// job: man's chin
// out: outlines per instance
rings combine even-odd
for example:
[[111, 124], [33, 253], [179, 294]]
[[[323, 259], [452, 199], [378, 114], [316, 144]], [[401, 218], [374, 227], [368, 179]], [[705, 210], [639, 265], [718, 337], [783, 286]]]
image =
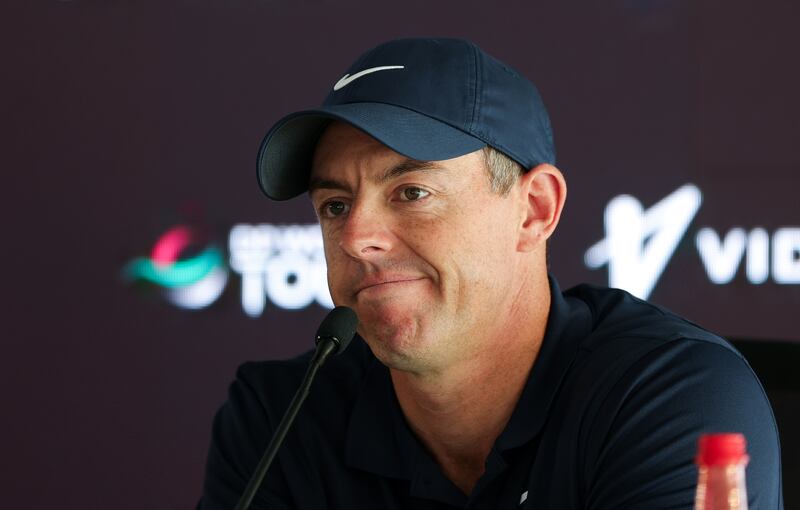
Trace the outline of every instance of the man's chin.
[[370, 325], [372, 330], [382, 332], [392, 330], [402, 330], [415, 327], [418, 323], [419, 312], [422, 305], [418, 298], [411, 296], [396, 296], [391, 298], [375, 299], [357, 299], [353, 307], [357, 313], [361, 324]]
[[366, 340], [374, 356], [384, 365], [392, 369], [408, 372], [418, 372], [422, 371], [425, 365], [425, 358], [422, 354], [418, 346], [415, 348], [407, 342], [398, 342], [385, 339], [378, 339]]
[[407, 313], [390, 313], [386, 310], [377, 310], [372, 307], [363, 311], [357, 310], [361, 324], [359, 331], [377, 356], [379, 352], [391, 358], [398, 356], [402, 358], [413, 355], [413, 351], [419, 350], [420, 324], [416, 318]]

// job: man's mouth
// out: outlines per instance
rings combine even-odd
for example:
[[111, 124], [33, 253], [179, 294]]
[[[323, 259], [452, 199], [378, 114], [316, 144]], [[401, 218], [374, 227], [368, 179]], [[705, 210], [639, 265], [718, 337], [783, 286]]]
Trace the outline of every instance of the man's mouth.
[[380, 276], [368, 278], [362, 281], [358, 286], [355, 295], [358, 296], [362, 291], [366, 291], [370, 292], [374, 291], [378, 291], [384, 288], [387, 288], [395, 284], [403, 284], [418, 281], [423, 279], [423, 277], [417, 276], [399, 276]]

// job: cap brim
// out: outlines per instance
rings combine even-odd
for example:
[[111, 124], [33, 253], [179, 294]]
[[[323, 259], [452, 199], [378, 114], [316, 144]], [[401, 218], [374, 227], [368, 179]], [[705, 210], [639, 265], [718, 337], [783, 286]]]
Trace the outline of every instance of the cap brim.
[[388, 104], [363, 102], [328, 106], [295, 113], [285, 117], [275, 124], [265, 137], [258, 152], [257, 173], [260, 187], [267, 196], [276, 200], [284, 200], [292, 198], [307, 191], [315, 146], [326, 126], [332, 119], [346, 122], [363, 131], [393, 150], [407, 157], [422, 161], [434, 161], [450, 159], [478, 150], [487, 145], [485, 142], [443, 122], [408, 109]]

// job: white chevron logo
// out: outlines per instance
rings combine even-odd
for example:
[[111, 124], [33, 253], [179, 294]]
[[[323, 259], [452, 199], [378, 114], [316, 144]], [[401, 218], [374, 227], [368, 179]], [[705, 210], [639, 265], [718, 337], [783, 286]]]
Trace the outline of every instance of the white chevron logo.
[[587, 266], [594, 270], [608, 263], [609, 283], [611, 287], [621, 288], [642, 299], [647, 299], [661, 276], [667, 264], [696, 214], [702, 202], [702, 196], [698, 186], [686, 184], [646, 210], [634, 196], [620, 195], [611, 200], [606, 208], [604, 218], [606, 237], [593, 245], [586, 251], [584, 259]]

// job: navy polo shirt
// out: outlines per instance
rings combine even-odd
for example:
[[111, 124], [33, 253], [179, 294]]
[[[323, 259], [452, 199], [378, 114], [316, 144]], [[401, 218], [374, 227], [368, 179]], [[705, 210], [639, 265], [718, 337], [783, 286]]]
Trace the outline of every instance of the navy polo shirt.
[[[552, 302], [543, 343], [516, 408], [485, 462], [485, 471], [469, 496], [461, 492], [443, 473], [437, 463], [407, 425], [396, 398], [387, 368], [374, 357], [366, 344], [358, 336], [344, 354], [331, 359], [321, 372], [250, 508], [259, 509], [517, 509], [693, 508], [697, 470], [693, 463], [698, 435], [707, 432], [743, 432], [751, 459], [746, 472], [750, 510], [782, 508], [779, 441], [775, 421], [765, 393], [746, 361], [726, 341], [671, 313], [618, 290], [582, 285], [563, 293], [551, 277]], [[247, 363], [241, 366], [225, 403], [215, 418], [200, 509], [233, 509], [305, 372], [311, 352], [291, 360]]]

